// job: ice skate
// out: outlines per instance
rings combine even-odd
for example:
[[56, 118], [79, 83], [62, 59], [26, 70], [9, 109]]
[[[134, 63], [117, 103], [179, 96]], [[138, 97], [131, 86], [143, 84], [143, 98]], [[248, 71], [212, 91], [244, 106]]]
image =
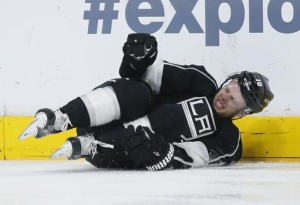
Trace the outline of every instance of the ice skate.
[[68, 125], [71, 125], [69, 118], [66, 114], [63, 114], [60, 110], [54, 111], [50, 109], [45, 108], [40, 110], [36, 113], [35, 118], [23, 132], [19, 135], [18, 139], [21, 140], [25, 139], [32, 136], [36, 138], [41, 138], [48, 135], [60, 132], [61, 131], [66, 131], [68, 127]]
[[67, 139], [64, 145], [57, 149], [50, 157], [51, 158], [67, 158], [70, 160], [72, 160], [84, 157], [90, 156], [94, 157], [94, 156], [97, 152], [97, 146], [99, 145], [102, 147], [110, 148], [113, 149], [114, 147], [113, 145], [105, 143], [99, 141], [94, 138], [93, 134], [88, 134], [83, 136], [73, 137]]

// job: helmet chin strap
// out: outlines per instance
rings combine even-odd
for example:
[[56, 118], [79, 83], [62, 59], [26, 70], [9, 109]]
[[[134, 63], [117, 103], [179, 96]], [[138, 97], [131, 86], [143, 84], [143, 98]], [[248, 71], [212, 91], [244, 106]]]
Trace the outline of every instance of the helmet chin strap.
[[245, 116], [253, 113], [253, 112], [246, 104], [246, 106], [240, 109], [232, 118], [232, 120], [235, 120], [243, 118]]

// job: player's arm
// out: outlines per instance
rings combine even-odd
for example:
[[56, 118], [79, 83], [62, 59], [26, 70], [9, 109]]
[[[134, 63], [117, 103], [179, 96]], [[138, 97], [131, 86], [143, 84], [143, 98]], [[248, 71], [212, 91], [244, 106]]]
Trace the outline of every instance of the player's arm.
[[217, 84], [215, 80], [206, 70], [204, 66], [192, 65], [180, 65], [167, 62], [157, 58], [153, 64], [149, 66], [142, 79], [150, 85], [155, 94], [165, 95], [172, 94], [191, 94], [201, 96], [210, 94], [216, 91], [218, 88]]
[[239, 161], [242, 155], [242, 145], [240, 133], [236, 126], [229, 120], [224, 122], [221, 128], [218, 129], [214, 134], [200, 138], [196, 141], [187, 142], [173, 143], [174, 147], [176, 146], [178, 151], [180, 149], [180, 154], [175, 155], [173, 164], [178, 163], [180, 167], [184, 165], [192, 167], [209, 166], [221, 166], [233, 164]]
[[213, 136], [200, 138], [200, 141], [204, 144], [208, 151], [209, 155], [209, 165], [211, 166], [215, 165], [217, 166], [233, 164], [237, 162], [241, 159], [242, 153], [242, 142], [241, 135], [237, 127], [229, 120], [226, 122], [224, 122], [222, 127], [215, 133], [212, 135]]
[[218, 87], [215, 80], [206, 70], [204, 66], [190, 65], [179, 65], [170, 63], [159, 58], [157, 58], [158, 51], [156, 38], [150, 34], [138, 33], [128, 34], [128, 38], [123, 47], [124, 56], [119, 71], [122, 78], [138, 78], [143, 80], [150, 85], [155, 94], [165, 95], [168, 94], [183, 94], [206, 95], [216, 91]]

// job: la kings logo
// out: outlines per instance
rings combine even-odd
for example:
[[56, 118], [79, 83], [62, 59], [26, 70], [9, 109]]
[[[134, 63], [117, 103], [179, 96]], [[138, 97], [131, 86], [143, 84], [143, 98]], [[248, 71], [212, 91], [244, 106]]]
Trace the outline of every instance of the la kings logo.
[[188, 141], [208, 135], [213, 133], [216, 129], [215, 122], [214, 120], [212, 111], [208, 101], [206, 97], [196, 97], [181, 102], [178, 104], [181, 104], [183, 108], [189, 127], [190, 128], [191, 136], [187, 137], [188, 136], [181, 136], [184, 140]]

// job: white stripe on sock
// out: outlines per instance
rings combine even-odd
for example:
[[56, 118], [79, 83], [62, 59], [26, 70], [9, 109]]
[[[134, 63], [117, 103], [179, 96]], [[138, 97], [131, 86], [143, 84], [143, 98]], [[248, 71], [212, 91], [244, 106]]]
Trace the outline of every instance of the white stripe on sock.
[[81, 97], [81, 98], [86, 106], [89, 114], [90, 120], [90, 126], [97, 126], [105, 124], [111, 122], [111, 121], [120, 119], [120, 107], [116, 96], [113, 90], [110, 86], [102, 88], [99, 88], [88, 93], [82, 96]]

